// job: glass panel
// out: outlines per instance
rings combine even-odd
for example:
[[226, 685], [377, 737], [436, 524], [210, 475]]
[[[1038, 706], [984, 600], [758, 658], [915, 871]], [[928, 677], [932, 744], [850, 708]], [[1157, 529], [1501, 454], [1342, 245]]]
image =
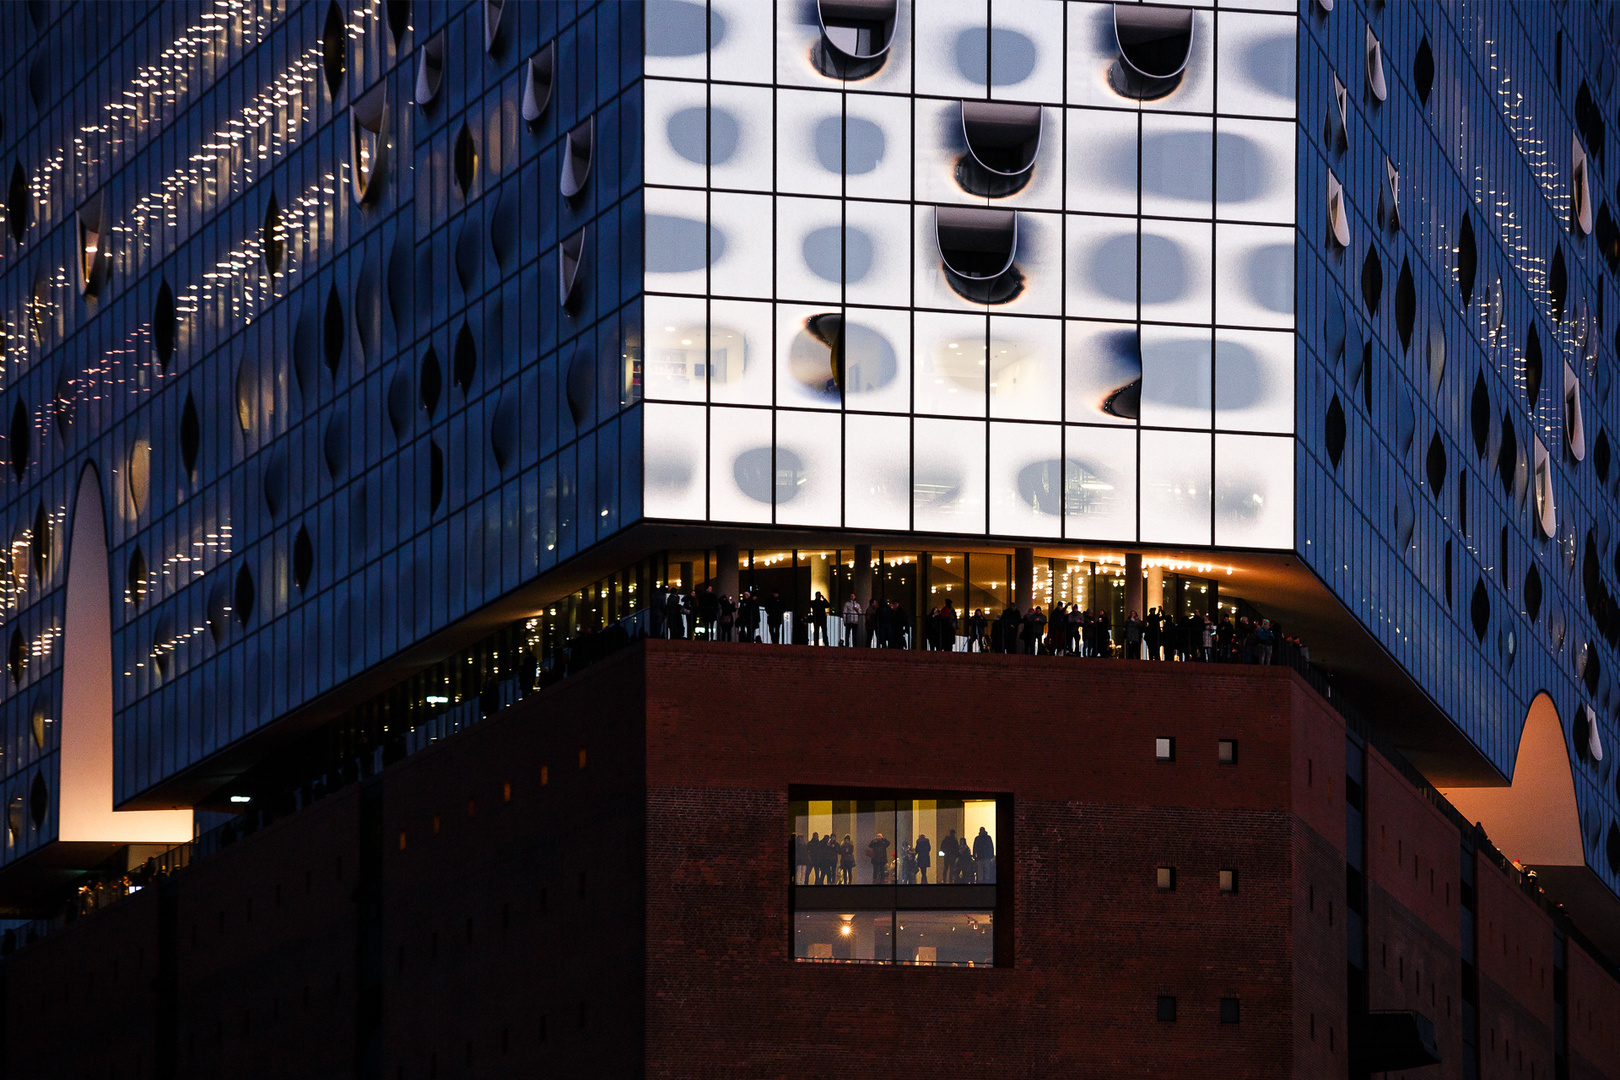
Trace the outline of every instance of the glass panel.
[[1056, 315], [1062, 314], [1063, 223], [1060, 214], [1021, 210], [1018, 215], [1016, 257], [1014, 271], [1021, 275], [1021, 290], [1005, 305], [1005, 309], [1022, 313]]
[[[948, 651], [955, 648], [957, 636], [963, 633], [963, 622], [968, 613], [965, 606], [967, 600], [965, 578], [967, 566], [966, 557], [961, 553], [949, 554], [935, 553], [927, 557], [928, 595], [924, 606], [935, 620], [932, 624], [935, 633], [927, 639], [930, 648], [943, 648]], [[897, 830], [902, 838], [909, 841], [909, 821], [903, 803], [898, 809]], [[917, 866], [913, 858], [909, 880], [903, 865], [901, 879], [904, 884], [914, 882]]]
[[777, 305], [777, 400], [779, 405], [809, 408], [837, 408], [842, 400], [833, 363], [833, 349], [837, 342], [839, 310], [834, 306]]
[[837, 413], [785, 411], [776, 413], [776, 521], [785, 524], [839, 526], [841, 519], [841, 422]]
[[852, 303], [904, 306], [909, 303], [911, 269], [908, 255], [911, 244], [912, 213], [906, 205], [851, 201], [844, 202], [843, 265], [846, 299]]
[[989, 554], [973, 553], [968, 556], [969, 566], [969, 587], [967, 611], [982, 611], [990, 619], [994, 619], [1010, 602], [1011, 595], [1010, 578], [1010, 557], [1003, 554]]
[[[708, 43], [711, 31], [706, 25], [704, 4], [688, 0], [654, 0], [645, 6], [644, 39], [648, 44], [645, 69], [648, 74], [700, 79], [705, 77], [708, 63]], [[716, 29], [722, 24], [720, 19], [712, 17], [709, 21]], [[417, 17], [425, 18], [427, 13], [422, 11]]]
[[711, 196], [712, 221], [724, 224], [724, 243], [715, 247], [711, 264], [711, 291], [718, 295], [767, 297], [771, 295], [772, 254], [770, 230], [760, 226], [770, 220], [771, 200], [770, 196], [714, 192]]
[[896, 963], [911, 965], [984, 967], [993, 966], [993, 912], [982, 911], [901, 911], [896, 913]]
[[1134, 324], [1069, 321], [1065, 325], [1066, 417], [1072, 422], [1134, 426], [1138, 415], [1142, 372], [1138, 329]]
[[702, 84], [648, 79], [645, 99], [645, 179], [648, 184], [664, 184], [702, 188], [707, 182], [708, 113], [705, 88]]
[[1296, 20], [1293, 15], [1278, 16], [1228, 12], [1222, 12], [1219, 21], [1219, 61], [1220, 65], [1219, 110], [1228, 114], [1271, 116], [1290, 119], [1295, 116]]
[[985, 426], [983, 422], [919, 419], [914, 421], [916, 462], [913, 479], [913, 496], [916, 530], [982, 535], [985, 528]]
[[704, 409], [700, 406], [662, 405], [650, 403], [644, 406], [645, 484], [644, 512], [646, 517], [697, 520], [705, 519], [705, 492], [706, 458]]
[[1067, 222], [1068, 272], [1066, 276], [1067, 311], [1091, 318], [1134, 320], [1137, 316], [1137, 260], [1138, 240], [1135, 220], [1071, 214]]
[[1111, 3], [1068, 3], [1068, 35], [1066, 52], [1068, 67], [1068, 99], [1071, 104], [1098, 105], [1122, 108], [1130, 107], [1134, 115], [1135, 104], [1114, 91], [1108, 81], [1108, 72], [1118, 59]]
[[650, 400], [673, 400], [702, 401], [708, 366], [706, 355], [705, 306], [704, 300], [656, 296], [647, 296], [645, 304], [645, 326], [646, 356], [643, 369], [644, 397]]
[[[1186, 66], [1175, 89], [1162, 97], [1142, 103], [1142, 109], [1154, 111], [1210, 113], [1214, 111], [1215, 62], [1213, 13], [1200, 11], [1195, 13], [1191, 49]], [[1115, 41], [1110, 24], [1110, 41]]]
[[1138, 114], [1134, 112], [1091, 109], [1067, 111], [1068, 136], [1067, 206], [1099, 213], [1136, 214], [1138, 207]]
[[966, 97], [984, 99], [988, 84], [988, 56], [986, 48], [987, 6], [985, 0], [916, 0], [916, 46], [918, 58], [915, 93], [960, 99]]
[[1218, 224], [1216, 228], [1217, 273], [1216, 278], [1216, 320], [1222, 325], [1242, 325], [1291, 329], [1294, 324], [1294, 254], [1292, 229], [1269, 226]]
[[838, 196], [842, 194], [843, 126], [839, 94], [829, 92], [779, 90], [776, 97], [778, 140], [777, 191], [784, 192]]
[[915, 100], [916, 120], [914, 139], [916, 201], [983, 205], [984, 200], [970, 195], [957, 180], [958, 165], [968, 153], [962, 129], [960, 100], [919, 98]]
[[844, 387], [847, 408], [871, 411], [908, 412], [910, 405], [910, 314], [904, 310], [846, 309], [844, 329]]
[[1291, 433], [1294, 426], [1294, 340], [1291, 334], [1272, 332], [1222, 329], [1216, 332], [1216, 383], [1215, 390], [1216, 428]]
[[1216, 544], [1270, 548], [1292, 548], [1294, 532], [1294, 443], [1292, 439], [1243, 435], [1221, 435], [1216, 437]]
[[1258, 120], [1221, 118], [1217, 120], [1216, 193], [1218, 217], [1291, 224], [1295, 219], [1295, 186], [1294, 161], [1296, 129], [1292, 123]]
[[987, 323], [985, 315], [916, 312], [917, 363], [915, 405], [916, 412], [983, 417], [985, 409], [986, 374], [985, 355]]
[[774, 470], [772, 439], [772, 415], [769, 410], [714, 408], [710, 418], [711, 518], [723, 521], [767, 522], [771, 520], [773, 490], [779, 481]]
[[795, 960], [813, 962], [844, 962], [891, 963], [893, 944], [893, 911], [846, 913], [818, 912], [798, 912], [795, 916]]
[[989, 76], [992, 97], [1026, 101], [1061, 102], [1063, 91], [1063, 6], [1040, 0], [998, 0], [992, 7]]
[[845, 417], [846, 522], [850, 528], [905, 530], [910, 524], [910, 422], [904, 417], [850, 414]]
[[1142, 117], [1141, 160], [1142, 214], [1204, 218], [1212, 217], [1212, 180], [1214, 167], [1212, 118], [1206, 117], [1144, 113]]
[[905, 98], [867, 95], [846, 96], [841, 152], [846, 194], [853, 198], [892, 198], [911, 189], [912, 165], [906, 150], [911, 146], [911, 102]]
[[1141, 241], [1141, 316], [1142, 320], [1208, 324], [1210, 320], [1211, 294], [1212, 234], [1210, 225], [1198, 222], [1162, 221], [1143, 221]]
[[994, 494], [991, 509], [990, 532], [1001, 535], [1055, 537], [1061, 535], [1063, 487], [1062, 429], [1056, 425], [995, 423], [991, 425], [990, 462], [991, 490]]
[[[770, 83], [772, 79], [772, 47], [774, 34], [771, 15], [752, 0], [709, 0], [711, 26], [710, 61], [712, 78], [738, 82]], [[712, 88], [718, 97], [722, 87], [717, 84]]]
[[1155, 326], [1143, 326], [1141, 332], [1143, 371], [1140, 411], [1142, 425], [1208, 428], [1212, 422], [1213, 379], [1210, 330]]
[[770, 405], [772, 400], [771, 341], [771, 304], [716, 300], [711, 303], [708, 377], [710, 400], [716, 403]]
[[1202, 433], [1147, 431], [1141, 431], [1141, 538], [1150, 542], [1209, 544], [1210, 540], [1211, 435]]
[[[777, 295], [785, 299], [823, 303], [836, 305], [840, 300], [843, 271], [841, 202], [835, 200], [788, 198], [778, 198], [776, 202], [777, 272]], [[750, 228], [760, 231], [763, 219], [750, 224]]]
[[705, 193], [650, 187], [646, 190], [645, 249], [645, 281], [647, 291], [702, 294], [706, 291], [708, 259], [723, 255], [727, 236], [707, 224]]
[[1066, 429], [1065, 480], [1065, 535], [1072, 539], [1101, 540], [1132, 540], [1136, 538], [1137, 435], [1136, 430], [1071, 426]]

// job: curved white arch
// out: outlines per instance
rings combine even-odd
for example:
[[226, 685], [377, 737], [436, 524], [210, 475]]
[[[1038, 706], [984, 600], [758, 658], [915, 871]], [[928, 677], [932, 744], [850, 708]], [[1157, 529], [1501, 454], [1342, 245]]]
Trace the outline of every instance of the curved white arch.
[[76, 495], [68, 554], [63, 644], [59, 771], [55, 796], [60, 842], [106, 845], [182, 843], [193, 838], [192, 810], [115, 811], [113, 804], [113, 689], [111, 585], [107, 535], [99, 478], [93, 467], [83, 470]]

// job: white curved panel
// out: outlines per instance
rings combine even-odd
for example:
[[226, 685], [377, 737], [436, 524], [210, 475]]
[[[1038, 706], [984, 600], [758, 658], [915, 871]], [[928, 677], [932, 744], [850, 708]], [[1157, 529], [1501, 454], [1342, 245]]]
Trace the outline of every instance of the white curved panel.
[[846, 526], [852, 528], [902, 531], [910, 527], [911, 422], [907, 417], [852, 414], [845, 417]]
[[924, 531], [981, 534], [985, 531], [986, 453], [986, 424], [981, 421], [918, 419], [913, 423], [914, 457], [912, 496], [915, 528]]
[[992, 416], [1000, 419], [1057, 420], [1061, 418], [1063, 358], [1062, 325], [1057, 320], [1016, 318], [1012, 316], [992, 315], [990, 319], [989, 370], [990, 411]]
[[1222, 546], [1280, 549], [1292, 549], [1294, 538], [1294, 442], [1291, 438], [1222, 434], [1216, 436], [1215, 513], [1215, 543]]
[[1193, 544], [1210, 544], [1211, 533], [1212, 442], [1210, 434], [1149, 430], [1140, 431], [1140, 509], [1141, 539], [1146, 542]]
[[716, 521], [765, 523], [772, 521], [772, 502], [778, 479], [773, 456], [772, 415], [771, 410], [716, 407], [710, 410], [708, 432], [710, 473], [709, 518]]
[[1062, 522], [1062, 429], [1056, 425], [1008, 423], [991, 423], [990, 428], [990, 533], [1009, 536], [1056, 537], [1060, 535]]
[[842, 428], [840, 415], [833, 413], [783, 410], [776, 414], [777, 467], [778, 471], [776, 521], [781, 524], [835, 527], [841, 525], [842, 481]]
[[1137, 433], [1135, 429], [1070, 426], [1065, 429], [1064, 475], [1065, 507], [1064, 535], [1069, 539], [1130, 541], [1136, 539], [1137, 483]]
[[703, 520], [706, 516], [706, 410], [701, 406], [644, 404], [644, 483], [643, 502], [645, 516], [652, 519]]

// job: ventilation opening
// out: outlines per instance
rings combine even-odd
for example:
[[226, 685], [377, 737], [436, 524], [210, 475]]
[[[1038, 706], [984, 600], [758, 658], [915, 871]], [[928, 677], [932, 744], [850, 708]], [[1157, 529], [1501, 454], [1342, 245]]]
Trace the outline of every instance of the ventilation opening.
[[172, 667], [177, 645], [177, 637], [174, 620], [171, 613], [165, 612], [158, 617], [152, 628], [151, 635], [151, 654], [154, 669], [159, 680], [166, 680]]
[[1536, 523], [1543, 536], [1550, 539], [1557, 535], [1556, 502], [1549, 454], [1538, 436], [1533, 445], [1533, 480]]
[[160, 370], [166, 372], [172, 360], [176, 348], [178, 332], [178, 323], [175, 297], [167, 279], [161, 281], [155, 302], [152, 326], [152, 336], [153, 346]]
[[1324, 141], [1328, 148], [1342, 152], [1348, 149], [1348, 90], [1335, 71], [1331, 74], [1332, 82], [1332, 99], [1325, 122]]
[[76, 396], [73, 385], [74, 381], [68, 371], [64, 370], [59, 377], [53, 399], [52, 408], [54, 421], [59, 440], [65, 447], [69, 442], [76, 409]]
[[1490, 614], [1490, 603], [1488, 594], [1482, 580], [1476, 580], [1476, 585], [1473, 591], [1470, 603], [1470, 615], [1476, 639], [1482, 641], [1489, 626]]
[[1429, 41], [1426, 34], [1421, 40], [1414, 57], [1412, 75], [1414, 87], [1421, 103], [1426, 106], [1432, 89], [1435, 73], [1435, 61]]
[[468, 323], [464, 321], [457, 335], [454, 347], [452, 370], [454, 383], [464, 395], [469, 394], [476, 374], [478, 359], [474, 336]]
[[273, 453], [265, 468], [262, 487], [266, 508], [272, 519], [279, 517], [280, 512], [285, 504], [287, 480], [285, 458], [280, 452]]
[[591, 173], [594, 151], [594, 115], [568, 133], [563, 151], [560, 184], [560, 191], [565, 199], [576, 201], [581, 198]]
[[1491, 411], [1490, 397], [1482, 373], [1477, 375], [1472, 391], [1470, 410], [1470, 428], [1477, 454], [1482, 458], [1486, 455], [1489, 442]]
[[132, 604], [138, 610], [144, 601], [148, 588], [148, 567], [141, 550], [137, 545], [130, 558], [127, 570], [127, 587]]
[[1531, 621], [1535, 622], [1539, 617], [1539, 612], [1543, 597], [1543, 584], [1538, 570], [1533, 563], [1526, 572], [1523, 588], [1526, 614]]
[[372, 89], [355, 101], [349, 110], [350, 130], [351, 195], [356, 204], [372, 204], [380, 196], [387, 171], [387, 141], [385, 135], [387, 120], [386, 83]]
[[1457, 271], [1459, 288], [1464, 307], [1470, 306], [1475, 283], [1478, 256], [1475, 235], [1470, 216], [1465, 213], [1461, 220], [1457, 254]]
[[235, 579], [233, 602], [233, 613], [239, 624], [246, 625], [252, 616], [256, 598], [255, 586], [253, 576], [248, 567], [244, 564], [239, 570]]
[[32, 202], [27, 173], [19, 161], [14, 167], [8, 190], [7, 205], [7, 216], [9, 229], [16, 243], [21, 244], [31, 223], [32, 211]]
[[1409, 261], [1403, 257], [1401, 270], [1398, 276], [1394, 310], [1397, 327], [1404, 351], [1409, 349], [1415, 325], [1416, 307], [1415, 285]]
[[29, 804], [30, 819], [36, 831], [42, 829], [45, 823], [49, 808], [49, 791], [42, 773], [36, 773], [30, 789]]
[[1014, 267], [1018, 233], [1016, 212], [976, 207], [938, 207], [935, 211], [936, 239], [947, 281], [958, 294], [972, 303], [1005, 303], [1016, 297], [1022, 289], [1022, 276]]
[[490, 246], [497, 265], [504, 270], [510, 268], [516, 255], [520, 233], [519, 212], [519, 197], [516, 186], [508, 184], [503, 186], [500, 196], [491, 215], [490, 228]]
[[1446, 363], [1446, 345], [1444, 333], [1438, 321], [1429, 324], [1427, 335], [1426, 357], [1432, 397], [1438, 398], [1442, 386]]
[[1378, 211], [1378, 218], [1380, 226], [1396, 232], [1400, 227], [1399, 192], [1400, 174], [1386, 154], [1384, 161], [1384, 182], [1380, 192]]
[[180, 421], [180, 445], [182, 462], [187, 479], [195, 479], [197, 462], [201, 447], [200, 417], [192, 394], [188, 394], [183, 406]]
[[445, 33], [441, 31], [422, 46], [418, 59], [414, 98], [417, 105], [424, 111], [436, 100], [442, 85], [447, 51]]
[[9, 454], [12, 471], [19, 481], [23, 476], [31, 459], [32, 423], [25, 400], [19, 399], [15, 406], [9, 433]]
[[475, 290], [483, 259], [480, 216], [476, 212], [464, 216], [454, 247], [454, 265], [457, 281], [464, 295], [471, 295]]
[[969, 152], [958, 164], [955, 175], [964, 190], [983, 197], [996, 198], [1014, 194], [1028, 184], [1041, 145], [1044, 111], [1040, 106], [984, 102], [963, 101], [960, 106], [963, 133]]
[[582, 228], [559, 243], [559, 301], [562, 308], [570, 313], [576, 312], [582, 299], [583, 285], [581, 270], [585, 255], [586, 230]]
[[1122, 95], [1142, 100], [1163, 98], [1177, 88], [1190, 58], [1194, 26], [1194, 12], [1185, 8], [1151, 7], [1128, 3], [1115, 3], [1113, 11], [1115, 32], [1120, 52], [1120, 63], [1109, 69], [1110, 82]]
[[1438, 499], [1442, 493], [1447, 473], [1447, 455], [1441, 436], [1436, 432], [1431, 439], [1426, 456], [1426, 471], [1432, 497]]
[[476, 178], [478, 165], [478, 151], [473, 135], [468, 125], [463, 122], [455, 139], [452, 156], [452, 177], [458, 194], [465, 200]]
[[1325, 446], [1335, 469], [1339, 465], [1346, 442], [1347, 431], [1345, 414], [1339, 397], [1336, 393], [1330, 402], [1326, 414], [1324, 425]]
[[518, 420], [516, 399], [509, 393], [503, 396], [495, 411], [491, 425], [491, 448], [498, 470], [504, 473], [508, 465], [515, 458], [518, 441]]
[[1524, 362], [1524, 376], [1526, 397], [1532, 415], [1539, 407], [1539, 392], [1543, 383], [1544, 371], [1544, 360], [1537, 330], [1532, 323], [1527, 333]]
[[335, 283], [329, 287], [323, 322], [323, 358], [325, 365], [335, 378], [342, 359], [347, 336], [347, 328], [340, 296]]
[[409, 338], [413, 316], [412, 245], [402, 233], [397, 236], [391, 250], [387, 273], [387, 294], [390, 311], [398, 339], [405, 340]]
[[1382, 262], [1376, 250], [1370, 247], [1364, 261], [1361, 276], [1361, 288], [1365, 304], [1370, 315], [1376, 316], [1380, 305], [1383, 280]]
[[827, 76], [849, 80], [868, 78], [882, 68], [893, 41], [897, 19], [897, 0], [818, 0], [817, 6], [821, 29], [821, 41], [815, 57], [818, 68]]
[[521, 107], [522, 117], [531, 130], [537, 128], [549, 108], [554, 90], [556, 59], [555, 41], [546, 44], [527, 61]]
[[1555, 323], [1561, 323], [1566, 309], [1568, 284], [1568, 275], [1564, 257], [1561, 248], [1556, 249], [1549, 268], [1548, 281], [1550, 307]]
[[434, 414], [442, 392], [442, 369], [434, 349], [430, 344], [421, 362], [419, 382], [421, 406], [431, 419]]
[[110, 264], [104, 225], [104, 200], [98, 195], [78, 210], [77, 219], [79, 287], [82, 296], [93, 299], [100, 295]]
[[429, 449], [429, 492], [430, 514], [436, 513], [441, 504], [444, 492], [444, 454], [436, 440], [430, 440]]
[[293, 543], [292, 564], [294, 582], [299, 591], [304, 591], [309, 583], [313, 570], [314, 562], [314, 549], [306, 526], [300, 526]]
[[1381, 43], [1368, 24], [1365, 37], [1365, 60], [1368, 91], [1376, 101], [1382, 102], [1387, 99], [1388, 88], [1384, 70], [1383, 54]]
[[325, 80], [330, 95], [334, 100], [340, 92], [346, 71], [348, 45], [347, 30], [342, 10], [336, 0], [332, 0], [327, 9], [321, 42]]
[[144, 510], [150, 487], [150, 465], [151, 457], [149, 440], [139, 437], [131, 443], [127, 461], [126, 485], [133, 508], [137, 516]]
[[1368, 414], [1372, 414], [1374, 399], [1374, 372], [1373, 368], [1374, 352], [1374, 343], [1369, 340], [1363, 345], [1361, 360], [1356, 372], [1356, 385], [1361, 390], [1364, 407]]

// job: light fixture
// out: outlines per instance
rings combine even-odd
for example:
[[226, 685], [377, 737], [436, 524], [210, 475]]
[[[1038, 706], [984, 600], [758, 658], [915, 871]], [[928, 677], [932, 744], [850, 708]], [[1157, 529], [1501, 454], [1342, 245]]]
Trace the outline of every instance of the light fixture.
[[230, 802], [234, 804], [245, 804], [251, 802], [251, 796], [243, 795], [232, 795], [230, 798]]

